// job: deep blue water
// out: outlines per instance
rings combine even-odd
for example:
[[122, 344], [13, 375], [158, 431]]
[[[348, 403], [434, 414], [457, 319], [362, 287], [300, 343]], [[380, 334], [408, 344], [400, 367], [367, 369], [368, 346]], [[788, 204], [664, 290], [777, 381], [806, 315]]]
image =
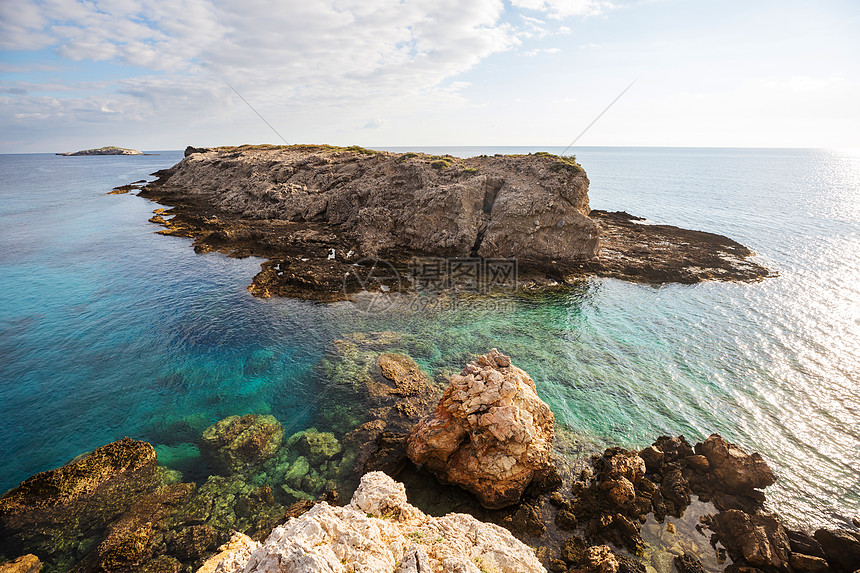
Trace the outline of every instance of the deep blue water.
[[[39, 471], [58, 466], [79, 454], [126, 435], [153, 442], [166, 463], [185, 451], [167, 429], [183, 418], [201, 426], [231, 414], [271, 412], [293, 431], [306, 427], [314, 404], [312, 368], [335, 338], [356, 331], [394, 330], [420, 335], [433, 350], [418, 359], [429, 370], [461, 366], [464, 355], [498, 347], [531, 374], [560, 420], [598, 444], [645, 445], [662, 433], [682, 434], [695, 441], [717, 431], [766, 457], [780, 477], [769, 493], [771, 507], [798, 523], [848, 525], [860, 506], [860, 152], [828, 150], [585, 148], [574, 151], [591, 179], [591, 207], [627, 211], [655, 221], [726, 234], [755, 250], [759, 261], [781, 274], [762, 283], [647, 286], [612, 280], [589, 280], [565, 293], [496, 299], [497, 307], [419, 311], [397, 304], [384, 315], [363, 315], [352, 303], [322, 304], [285, 299], [255, 299], [245, 290], [262, 261], [193, 253], [190, 240], [153, 234], [159, 227], [146, 221], [157, 205], [132, 195], [106, 196], [105, 192], [181, 160], [181, 152], [123, 157], [0, 156], [0, 432], [3, 441], [0, 492]], [[427, 148], [431, 152], [467, 155], [537, 151], [533, 148]]]

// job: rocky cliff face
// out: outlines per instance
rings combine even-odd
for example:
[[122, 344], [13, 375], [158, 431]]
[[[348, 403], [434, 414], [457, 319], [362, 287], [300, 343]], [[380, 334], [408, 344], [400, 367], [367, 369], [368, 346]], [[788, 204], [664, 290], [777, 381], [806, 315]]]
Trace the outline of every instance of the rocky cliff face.
[[455, 256], [510, 257], [540, 261], [572, 261], [595, 256], [598, 246], [598, 227], [588, 216], [588, 178], [576, 163], [552, 156], [487, 156], [465, 159], [368, 151], [361, 148], [341, 150], [324, 146], [293, 146], [279, 149], [241, 148], [229, 150], [206, 150], [188, 155], [163, 181], [164, 190], [181, 189], [185, 194], [205, 198], [208, 204], [249, 219], [275, 219], [299, 222], [323, 222], [349, 233], [363, 256], [376, 256], [395, 249]]

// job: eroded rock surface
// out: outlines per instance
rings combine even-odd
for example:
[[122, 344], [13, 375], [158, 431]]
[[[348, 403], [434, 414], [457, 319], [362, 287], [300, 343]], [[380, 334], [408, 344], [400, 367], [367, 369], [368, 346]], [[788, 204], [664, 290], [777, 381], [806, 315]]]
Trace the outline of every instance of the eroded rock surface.
[[42, 570], [42, 565], [39, 559], [35, 555], [27, 554], [6, 563], [0, 564], [0, 573], [37, 573]]
[[220, 573], [255, 573], [331, 571], [336, 572], [359, 571], [455, 571], [477, 573], [484, 571], [515, 572], [545, 572], [532, 549], [519, 541], [503, 528], [481, 522], [464, 514], [451, 514], [438, 518], [428, 516], [407, 502], [405, 488], [381, 472], [372, 472], [364, 475], [349, 505], [342, 507], [334, 507], [322, 502], [303, 515], [275, 528], [263, 544], [252, 552], [246, 561], [237, 563], [232, 555], [215, 569]]
[[[408, 265], [412, 256], [502, 258], [518, 259], [519, 284], [545, 285], [595, 275], [651, 282], [698, 282], [702, 280], [755, 280], [768, 275], [768, 270], [748, 260], [751, 251], [723, 236], [663, 226], [647, 227], [610, 214], [589, 211], [587, 176], [572, 158], [542, 154], [463, 158], [412, 153], [401, 154], [330, 146], [299, 145], [295, 146], [247, 146], [228, 148], [189, 148], [182, 162], [155, 174], [160, 178], [138, 194], [173, 207], [150, 220], [166, 227], [161, 233], [195, 238], [195, 251], [222, 251], [238, 257], [252, 255], [268, 258], [249, 289], [258, 296], [282, 295], [321, 300], [340, 300], [359, 290], [408, 289]], [[354, 265], [378, 256], [390, 261], [403, 280], [375, 275]], [[363, 275], [360, 281], [352, 280], [357, 270]]]
[[722, 486], [726, 490], [736, 493], [746, 493], [753, 489], [762, 489], [775, 483], [776, 478], [773, 472], [758, 453], [748, 454], [741, 448], [735, 444], [729, 443], [717, 434], [713, 434], [697, 447], [696, 451], [707, 459], [708, 465], [704, 466], [698, 461], [700, 467], [704, 467], [710, 471]]
[[516, 503], [536, 475], [549, 470], [554, 428], [554, 417], [548, 406], [537, 396], [534, 381], [522, 370], [512, 365], [509, 357], [495, 350], [467, 364], [461, 373], [453, 376], [434, 413], [420, 421], [410, 432], [408, 443], [408, 456], [415, 464], [423, 465], [444, 482], [457, 484], [475, 494], [485, 507], [498, 508]]

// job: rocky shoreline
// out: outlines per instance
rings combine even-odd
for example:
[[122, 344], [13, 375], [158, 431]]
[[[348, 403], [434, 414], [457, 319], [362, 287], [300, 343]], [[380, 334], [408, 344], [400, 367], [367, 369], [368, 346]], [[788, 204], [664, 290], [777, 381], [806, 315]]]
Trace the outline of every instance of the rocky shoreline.
[[610, 448], [587, 457], [594, 445], [576, 443], [537, 396], [535, 382], [499, 351], [477, 356], [445, 383], [426, 374], [405, 352], [411, 341], [393, 333], [356, 334], [335, 343], [336, 351], [320, 363], [323, 400], [310, 428], [287, 436], [283, 425], [269, 415], [230, 416], [201, 431], [196, 444], [215, 472], [200, 483], [185, 482], [179, 472], [160, 466], [151, 444], [126, 438], [102, 447], [59, 468], [32, 477], [0, 498], [0, 559], [19, 559], [0, 566], [0, 571], [38, 571], [42, 561], [45, 571], [360, 571], [575, 571], [579, 573], [686, 573], [714, 571], [782, 573], [853, 572], [860, 567], [860, 533], [849, 529], [808, 532], [789, 530], [766, 508], [763, 490], [777, 479], [765, 461], [716, 435], [692, 446], [682, 437], [662, 436], [641, 451]]
[[[518, 286], [557, 285], [595, 276], [658, 284], [672, 282], [691, 284], [707, 280], [756, 281], [773, 274], [750, 259], [752, 251], [724, 236], [663, 225], [652, 225], [630, 214], [589, 210], [588, 177], [574, 159], [544, 153], [472, 158], [379, 152], [358, 147], [342, 148], [321, 145], [249, 146], [207, 149], [188, 148], [183, 162], [155, 174], [159, 179], [140, 188], [139, 195], [169, 207], [157, 209], [150, 221], [165, 226], [159, 233], [193, 238], [195, 252], [220, 251], [235, 257], [258, 256], [268, 260], [248, 288], [257, 296], [288, 296], [323, 301], [341, 300], [360, 290], [411, 290], [410, 263], [417, 257], [518, 261]], [[346, 280], [360, 264], [368, 266], [383, 258], [400, 278], [376, 277], [361, 283]]]

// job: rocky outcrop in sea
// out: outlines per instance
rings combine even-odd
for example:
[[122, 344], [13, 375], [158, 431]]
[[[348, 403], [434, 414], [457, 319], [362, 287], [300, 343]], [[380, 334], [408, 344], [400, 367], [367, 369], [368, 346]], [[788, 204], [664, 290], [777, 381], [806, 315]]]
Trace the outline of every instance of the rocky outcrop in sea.
[[[357, 147], [342, 148], [320, 145], [187, 148], [185, 159], [173, 167], [157, 172], [158, 179], [140, 190], [139, 195], [172, 207], [150, 219], [166, 227], [161, 233], [194, 238], [195, 251], [222, 251], [238, 257], [253, 255], [269, 259], [249, 289], [258, 296], [280, 295], [320, 300], [340, 300], [359, 290], [408, 290], [413, 287], [408, 265], [416, 257], [517, 261], [518, 285], [554, 285], [586, 276], [608, 276], [637, 281], [694, 283], [705, 280], [759, 280], [770, 272], [749, 259], [752, 251], [726, 237], [664, 225], [648, 225], [625, 213], [592, 212], [589, 207], [588, 178], [575, 159], [548, 154], [479, 156], [467, 159], [412, 153], [379, 152]], [[384, 259], [394, 272], [351, 281], [357, 265], [373, 266], [371, 259]], [[456, 280], [446, 282], [446, 288], [464, 287]]]
[[143, 155], [143, 152], [137, 150], [112, 146], [107, 146], [105, 147], [78, 151], [74, 152], [58, 153], [55, 155], [66, 156], [91, 156], [114, 155]]

